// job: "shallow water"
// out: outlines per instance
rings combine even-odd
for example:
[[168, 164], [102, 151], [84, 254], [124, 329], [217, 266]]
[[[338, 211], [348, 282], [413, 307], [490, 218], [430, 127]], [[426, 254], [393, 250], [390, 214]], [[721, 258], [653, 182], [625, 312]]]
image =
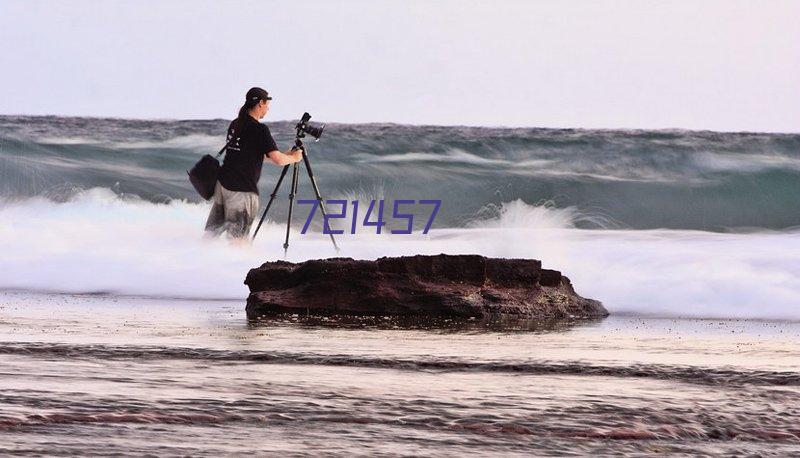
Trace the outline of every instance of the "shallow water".
[[209, 456], [268, 452], [454, 455], [476, 453], [497, 455], [638, 454], [653, 453], [789, 455], [800, 452], [800, 322], [662, 319], [614, 316], [602, 321], [563, 323], [519, 322], [509, 331], [499, 331], [499, 324], [474, 321], [427, 323], [381, 319], [365, 321], [312, 320], [296, 317], [256, 323], [246, 321], [242, 301], [192, 301], [110, 296], [82, 296], [3, 292], [0, 296], [0, 448], [1, 454], [139, 454]]

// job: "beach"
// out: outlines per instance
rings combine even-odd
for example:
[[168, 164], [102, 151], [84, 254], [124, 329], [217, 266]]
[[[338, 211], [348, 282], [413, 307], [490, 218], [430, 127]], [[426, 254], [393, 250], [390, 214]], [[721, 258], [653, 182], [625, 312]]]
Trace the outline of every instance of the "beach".
[[253, 453], [344, 453], [356, 449], [365, 454], [418, 455], [498, 454], [523, 455], [682, 453], [695, 455], [732, 454], [788, 455], [800, 451], [800, 370], [800, 323], [751, 320], [710, 320], [613, 316], [605, 320], [557, 324], [526, 322], [502, 331], [490, 323], [454, 322], [432, 328], [385, 319], [338, 322], [295, 317], [257, 323], [245, 320], [240, 302], [6, 292], [0, 296], [0, 357], [3, 376], [0, 450], [4, 454], [95, 454], [220, 456]]

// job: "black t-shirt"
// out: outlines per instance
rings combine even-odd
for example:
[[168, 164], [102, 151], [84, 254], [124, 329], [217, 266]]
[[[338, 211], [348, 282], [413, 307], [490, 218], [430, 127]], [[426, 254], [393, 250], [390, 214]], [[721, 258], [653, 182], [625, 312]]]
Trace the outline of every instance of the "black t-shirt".
[[268, 127], [247, 115], [244, 126], [239, 126], [236, 120], [231, 122], [228, 129], [227, 142], [233, 140], [227, 148], [218, 178], [223, 187], [232, 191], [251, 192], [258, 193], [257, 185], [260, 175], [265, 154], [278, 149]]

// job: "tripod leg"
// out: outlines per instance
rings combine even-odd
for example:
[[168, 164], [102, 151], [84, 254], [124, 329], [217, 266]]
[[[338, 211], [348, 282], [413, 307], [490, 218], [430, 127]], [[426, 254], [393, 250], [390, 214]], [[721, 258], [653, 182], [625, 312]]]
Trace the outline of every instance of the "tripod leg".
[[284, 256], [285, 258], [288, 251], [290, 230], [292, 217], [293, 209], [294, 198], [297, 192], [298, 170], [297, 163], [293, 163], [292, 180], [289, 197], [289, 207], [288, 212], [286, 232], [285, 241], [283, 245], [284, 249]]
[[[323, 222], [326, 215], [325, 210], [322, 197], [321, 198], [320, 192], [313, 174], [313, 172], [306, 152], [304, 148], [302, 151], [302, 155], [306, 168], [309, 178], [312, 184], [313, 189], [321, 211], [323, 216]], [[336, 251], [339, 252], [339, 248], [332, 233], [331, 232], [330, 237]]]
[[289, 165], [283, 166], [283, 168], [279, 178], [273, 191], [270, 195], [270, 198], [262, 215], [252, 237], [253, 241], [254, 240], [261, 226], [264, 221], [269, 210], [277, 194], [277, 192], [288, 170]]

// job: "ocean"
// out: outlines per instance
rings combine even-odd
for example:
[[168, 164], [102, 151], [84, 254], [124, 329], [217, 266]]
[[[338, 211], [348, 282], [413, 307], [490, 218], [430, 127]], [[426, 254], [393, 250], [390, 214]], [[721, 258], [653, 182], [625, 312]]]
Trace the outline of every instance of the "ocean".
[[[0, 451], [4, 454], [135, 454], [212, 456], [257, 453], [351, 453], [400, 455], [773, 454], [800, 454], [800, 135], [669, 130], [605, 130], [328, 124], [320, 141], [306, 143], [323, 198], [367, 203], [373, 200], [442, 200], [429, 233], [421, 233], [429, 210], [415, 206], [414, 234], [394, 234], [341, 219], [338, 254], [316, 218], [307, 234], [300, 233], [308, 208], [297, 207], [288, 254], [283, 253], [288, 183], [283, 186], [266, 222], [252, 246], [202, 238], [209, 205], [194, 194], [185, 173], [203, 154], [215, 154], [223, 144], [227, 120], [146, 121], [142, 120], [0, 116], [0, 426]], [[279, 258], [294, 261], [333, 256], [373, 259], [382, 256], [441, 253], [534, 258], [568, 276], [579, 294], [602, 301], [612, 316], [602, 321], [556, 323], [503, 323], [491, 322], [401, 323], [388, 319], [336, 321], [298, 317], [255, 323], [245, 320], [243, 279], [248, 269]], [[281, 169], [265, 164], [260, 184], [261, 204], [265, 204]], [[292, 144], [292, 122], [268, 123], [282, 149]], [[300, 199], [314, 198], [309, 181], [301, 174]]]

